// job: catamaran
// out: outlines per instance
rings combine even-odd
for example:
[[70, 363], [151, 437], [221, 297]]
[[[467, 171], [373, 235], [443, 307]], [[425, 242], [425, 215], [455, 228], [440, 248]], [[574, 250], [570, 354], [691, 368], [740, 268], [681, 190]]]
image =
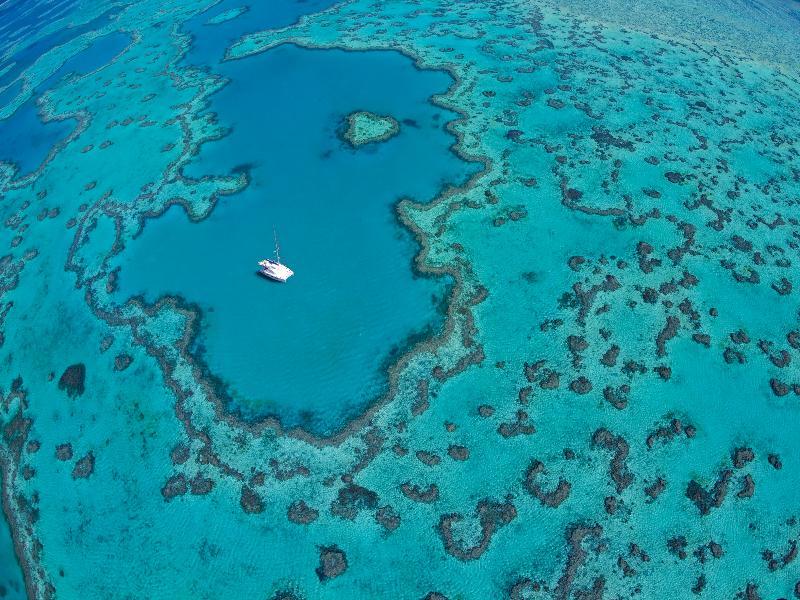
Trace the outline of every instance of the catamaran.
[[284, 283], [294, 274], [292, 270], [280, 262], [278, 238], [273, 230], [275, 242], [275, 259], [266, 259], [262, 260], [257, 264], [261, 267], [260, 274], [272, 280]]

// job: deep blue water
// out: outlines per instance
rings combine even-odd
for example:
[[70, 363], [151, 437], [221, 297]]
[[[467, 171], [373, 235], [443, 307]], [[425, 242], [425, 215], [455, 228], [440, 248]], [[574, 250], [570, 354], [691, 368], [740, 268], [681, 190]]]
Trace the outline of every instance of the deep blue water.
[[22, 80], [18, 80], [10, 85], [1, 92], [0, 93], [0, 106], [4, 106], [14, 99], [19, 93], [23, 86]]
[[[0, 161], [13, 161], [19, 166], [21, 176], [36, 169], [47, 156], [53, 146], [68, 136], [76, 124], [72, 120], [43, 122], [40, 118], [34, 97], [22, 105], [8, 118], [0, 121]], [[95, 39], [86, 49], [71, 57], [55, 72], [38, 86], [37, 92], [51, 88], [67, 74], [86, 74], [98, 69], [109, 62], [131, 42], [130, 33], [116, 31]], [[21, 89], [21, 81], [17, 81], [0, 95], [0, 107], [12, 100]]]
[[0, 4], [0, 51], [5, 51], [10, 45], [61, 17], [67, 14], [77, 4], [76, 0], [48, 1], [50, 2], [17, 0], [9, 0]]
[[108, 63], [131, 43], [131, 36], [128, 32], [116, 31], [94, 39], [89, 47], [69, 59], [54, 73], [38, 86], [38, 90], [44, 90], [55, 84], [65, 76], [72, 73], [81, 75], [93, 72]]
[[[120, 9], [111, 8], [90, 21], [77, 26], [58, 29], [29, 44], [24, 45], [8, 59], [14, 62], [12, 68], [0, 78], [0, 86], [6, 85], [17, 77], [43, 54], [53, 48], [63, 44], [85, 33], [98, 29], [109, 21]], [[10, 61], [5, 61], [0, 67], [4, 66]]]
[[260, 30], [281, 28], [289, 25], [298, 20], [302, 15], [320, 11], [336, 3], [339, 0], [302, 0], [253, 3], [247, 6], [248, 10], [237, 18], [217, 24], [208, 24], [209, 19], [243, 5], [237, 0], [224, 0], [211, 9], [186, 22], [183, 28], [193, 36], [193, 43], [185, 59], [186, 64], [207, 66], [214, 65], [223, 59], [226, 47], [245, 34]]
[[76, 124], [73, 120], [42, 122], [38, 114], [38, 109], [33, 99], [25, 103], [8, 119], [0, 120], [0, 161], [12, 162], [16, 163], [20, 170], [20, 175], [28, 174], [36, 169], [47, 156], [54, 144], [67, 137]]
[[[142, 235], [129, 246], [121, 274], [120, 299], [143, 292], [150, 301], [165, 293], [179, 294], [206, 310], [200, 342], [211, 371], [229, 384], [234, 408], [248, 415], [279, 414], [288, 427], [302, 424], [317, 433], [332, 433], [386, 389], [384, 367], [408, 336], [441, 325], [440, 305], [447, 287], [442, 280], [419, 279], [414, 283], [411, 263], [416, 247], [407, 231], [398, 224], [392, 207], [404, 195], [424, 202], [433, 198], [447, 182], [462, 183], [477, 167], [458, 159], [450, 149], [455, 140], [443, 127], [456, 116], [429, 103], [431, 95], [445, 91], [452, 81], [447, 73], [417, 70], [409, 58], [394, 52], [317, 51], [287, 45], [255, 57], [221, 64], [221, 70], [232, 82], [214, 97], [210, 108], [232, 131], [222, 141], [207, 144], [185, 174], [196, 177], [248, 168], [253, 181], [243, 193], [221, 200], [209, 219], [191, 225], [180, 207], [147, 222]], [[361, 109], [393, 116], [401, 122], [401, 134], [387, 142], [353, 151], [336, 136], [347, 113]], [[255, 275], [257, 260], [272, 255], [274, 224], [280, 235], [283, 259], [297, 274], [283, 287]]]

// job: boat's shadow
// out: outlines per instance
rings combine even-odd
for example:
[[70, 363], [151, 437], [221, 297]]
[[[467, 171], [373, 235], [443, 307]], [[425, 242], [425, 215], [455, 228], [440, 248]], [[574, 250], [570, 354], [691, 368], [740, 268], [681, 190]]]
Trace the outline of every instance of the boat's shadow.
[[261, 271], [255, 271], [254, 274], [259, 278], [263, 280], [268, 283], [275, 284], [280, 284], [285, 283], [273, 279], [261, 273]]

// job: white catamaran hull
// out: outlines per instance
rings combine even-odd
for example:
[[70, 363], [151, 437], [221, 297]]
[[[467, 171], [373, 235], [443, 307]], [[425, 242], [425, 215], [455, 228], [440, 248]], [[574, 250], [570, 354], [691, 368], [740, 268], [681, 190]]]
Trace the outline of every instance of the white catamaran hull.
[[259, 262], [259, 264], [262, 268], [259, 272], [261, 275], [278, 282], [286, 282], [286, 280], [294, 274], [292, 270], [286, 266], [276, 261], [268, 259], [266, 259]]

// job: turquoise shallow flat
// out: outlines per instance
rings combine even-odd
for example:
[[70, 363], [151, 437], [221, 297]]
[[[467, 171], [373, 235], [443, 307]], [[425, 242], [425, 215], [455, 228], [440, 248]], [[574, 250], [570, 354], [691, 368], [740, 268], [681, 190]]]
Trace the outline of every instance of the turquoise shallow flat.
[[[800, 300], [800, 61], [800, 6], [789, 0], [721, 0], [713, 3], [611, 0], [304, 0], [242, 4], [230, 0], [4, 1], [0, 5], [0, 456], [4, 521], [0, 526], [0, 598], [517, 599], [800, 599]], [[294, 272], [283, 284], [260, 275], [262, 260], [276, 273]]]

